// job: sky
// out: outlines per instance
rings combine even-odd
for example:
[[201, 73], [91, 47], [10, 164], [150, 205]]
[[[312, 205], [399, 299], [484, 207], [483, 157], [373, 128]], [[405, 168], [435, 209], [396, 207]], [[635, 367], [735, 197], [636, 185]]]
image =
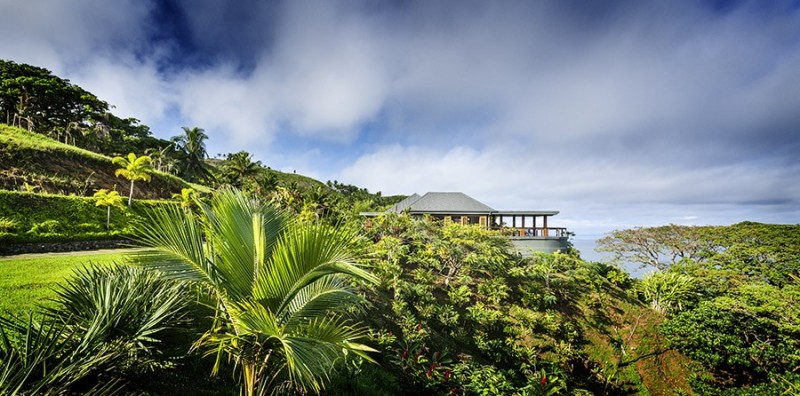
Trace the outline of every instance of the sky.
[[203, 128], [208, 135], [207, 150], [212, 155], [245, 150], [271, 168], [357, 185], [387, 195], [459, 190], [499, 210], [560, 210], [550, 225], [568, 227], [580, 237], [596, 237], [614, 229], [667, 224], [731, 224], [746, 220], [773, 223], [800, 223], [800, 1], [587, 1], [567, 0], [515, 1], [362, 1], [70, 0], [0, 0], [0, 58], [47, 68], [110, 103], [116, 116], [138, 118], [160, 138], [178, 135], [184, 126]]

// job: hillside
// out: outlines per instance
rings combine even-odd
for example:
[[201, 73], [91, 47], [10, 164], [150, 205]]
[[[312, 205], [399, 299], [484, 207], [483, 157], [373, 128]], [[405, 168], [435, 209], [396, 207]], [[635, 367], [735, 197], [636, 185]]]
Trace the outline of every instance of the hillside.
[[[109, 157], [59, 142], [42, 135], [0, 123], [0, 190], [18, 190], [25, 189], [25, 183], [36, 191], [68, 195], [90, 196], [97, 190], [103, 188], [112, 188], [115, 184], [118, 190], [125, 191], [130, 182], [113, 174], [117, 168]], [[169, 198], [174, 194], [191, 185], [179, 177], [161, 172], [153, 172], [151, 182], [135, 184], [135, 196], [141, 198], [158, 199]]]

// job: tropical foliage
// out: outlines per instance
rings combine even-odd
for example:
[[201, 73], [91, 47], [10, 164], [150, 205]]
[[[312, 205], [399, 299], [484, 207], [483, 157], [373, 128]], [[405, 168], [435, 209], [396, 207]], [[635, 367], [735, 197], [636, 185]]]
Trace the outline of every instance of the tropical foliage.
[[[111, 210], [97, 206], [97, 199], [93, 197], [82, 197], [44, 194], [35, 194], [13, 191], [0, 191], [0, 219], [4, 219], [0, 224], [0, 253], [7, 245], [38, 242], [61, 242], [95, 240], [124, 239], [131, 235], [136, 221], [144, 221], [153, 209], [163, 206], [179, 206], [175, 201], [136, 200], [130, 209], [122, 210]], [[108, 218], [110, 213], [110, 226], [107, 231]]]
[[696, 293], [695, 279], [691, 276], [674, 272], [669, 272], [655, 271], [645, 276], [642, 281], [637, 284], [637, 289], [640, 294], [643, 301], [649, 302], [651, 308], [661, 313], [666, 314], [675, 311], [679, 311], [683, 310], [686, 304], [693, 300]]
[[112, 206], [123, 208], [123, 199], [116, 190], [100, 189], [92, 196], [96, 199], [95, 206], [105, 206], [107, 209], [106, 230], [110, 230], [111, 210]]
[[198, 217], [190, 212], [168, 209], [160, 211], [142, 228], [138, 238], [143, 245], [155, 249], [138, 256], [139, 261], [176, 279], [192, 282], [206, 287], [215, 298], [218, 316], [214, 325], [199, 341], [199, 345], [207, 348], [220, 359], [225, 355], [234, 360], [241, 373], [243, 392], [248, 395], [261, 394], [278, 389], [318, 392], [324, 387], [335, 362], [346, 352], [369, 359], [366, 353], [373, 350], [359, 342], [367, 332], [364, 328], [348, 320], [346, 307], [356, 307], [360, 299], [349, 287], [348, 279], [374, 282], [374, 277], [354, 262], [353, 248], [358, 236], [352, 230], [317, 224], [296, 223], [279, 210], [259, 202], [235, 190], [224, 190], [216, 194], [209, 205], [202, 205], [202, 215]]
[[257, 161], [253, 162], [251, 154], [245, 151], [241, 151], [236, 153], [228, 154], [227, 158], [224, 162], [222, 169], [223, 180], [227, 183], [238, 188], [242, 188], [245, 182], [252, 179], [259, 174], [261, 167], [261, 163]]
[[88, 119], [108, 110], [108, 104], [66, 80], [53, 75], [46, 69], [4, 60], [0, 60], [0, 113], [7, 124], [16, 125], [22, 128], [44, 132], [51, 132], [56, 128], [71, 125], [85, 126]]
[[380, 282], [377, 289], [365, 291], [372, 304], [369, 316], [374, 341], [382, 352], [379, 359], [383, 371], [368, 366], [350, 370], [354, 378], [383, 378], [362, 394], [518, 394], [522, 395], [644, 392], [659, 393], [661, 385], [637, 371], [635, 363], [657, 366], [663, 378], [674, 381], [668, 387], [688, 389], [688, 385], [680, 379], [688, 374], [680, 368], [684, 358], [650, 340], [661, 317], [621, 290], [630, 286], [630, 279], [613, 267], [587, 263], [570, 254], [537, 254], [525, 258], [511, 252], [508, 238], [476, 226], [464, 226], [402, 216], [391, 215], [375, 218], [364, 232], [374, 241], [372, 262]]
[[128, 207], [132, 206], [132, 200], [134, 189], [134, 181], [149, 181], [152, 179], [150, 174], [153, 170], [151, 166], [151, 158], [143, 155], [138, 157], [133, 153], [129, 153], [127, 157], [113, 157], [112, 162], [116, 165], [123, 167], [116, 170], [115, 175], [118, 176], [122, 176], [130, 181], [130, 192], [128, 202]]
[[196, 127], [191, 128], [183, 127], [183, 135], [178, 135], [172, 138], [176, 149], [180, 157], [180, 162], [179, 167], [181, 176], [190, 181], [203, 181], [208, 182], [214, 178], [209, 167], [205, 161], [208, 156], [206, 150], [205, 141], [208, 137], [205, 133], [203, 129]]
[[[120, 392], [127, 381], [168, 373], [174, 394], [209, 372], [232, 371], [246, 394], [324, 392], [335, 395], [458, 394], [642, 394], [779, 395], [800, 393], [800, 303], [800, 226], [750, 223], [695, 227], [671, 225], [614, 231], [598, 242], [620, 262], [637, 263], [657, 270], [643, 279], [632, 279], [616, 266], [582, 261], [575, 251], [521, 256], [510, 249], [507, 238], [479, 228], [390, 215], [364, 222], [359, 212], [380, 211], [404, 197], [388, 197], [336, 181], [322, 183], [298, 174], [272, 170], [245, 151], [207, 158], [205, 130], [187, 127], [171, 141], [155, 138], [146, 124], [108, 112], [110, 106], [85, 90], [38, 67], [0, 60], [0, 117], [9, 125], [0, 125], [0, 249], [19, 243], [88, 240], [128, 237], [139, 222], [135, 237], [154, 249], [136, 258], [149, 268], [87, 266], [51, 293], [53, 299], [32, 316], [0, 319], [0, 394], [98, 394]], [[23, 264], [2, 278], [5, 308], [43, 295], [41, 290], [58, 276], [55, 266], [47, 269], [48, 282], [19, 283], [32, 272]], [[108, 188], [116, 183], [115, 165], [124, 166], [117, 174], [131, 179], [128, 211], [110, 211], [122, 198]], [[206, 365], [177, 367], [197, 350], [215, 357]], [[139, 197], [166, 199], [162, 201], [132, 200], [134, 182], [151, 178], [148, 185], [137, 184]], [[170, 335], [177, 324], [193, 336], [176, 342]], [[164, 172], [174, 172], [211, 186], [191, 184]], [[264, 204], [229, 187], [240, 188], [270, 203]], [[203, 306], [188, 303], [190, 294]]]
[[163, 366], [169, 361], [160, 356], [156, 347], [164, 334], [182, 321], [188, 301], [185, 285], [167, 280], [139, 268], [119, 267], [88, 267], [78, 270], [70, 280], [58, 289], [55, 304], [45, 309], [42, 320], [7, 318], [0, 318], [0, 394], [30, 394], [57, 395], [73, 392], [88, 394], [111, 394], [119, 391], [129, 373]]
[[692, 227], [671, 225], [663, 227], [616, 231], [602, 241], [607, 249], [628, 257], [648, 256], [651, 261], [655, 256], [647, 252], [658, 252], [663, 257], [678, 258], [662, 264], [667, 270], [646, 278], [637, 287], [643, 298], [655, 308], [671, 314], [661, 329], [669, 344], [703, 365], [709, 374], [696, 373], [693, 380], [694, 388], [702, 393], [737, 393], [737, 389], [757, 387], [762, 394], [779, 394], [798, 385], [797, 370], [800, 365], [800, 358], [796, 352], [800, 346], [800, 322], [798, 278], [800, 274], [800, 225], [769, 225], [747, 222], [726, 227], [718, 226]]

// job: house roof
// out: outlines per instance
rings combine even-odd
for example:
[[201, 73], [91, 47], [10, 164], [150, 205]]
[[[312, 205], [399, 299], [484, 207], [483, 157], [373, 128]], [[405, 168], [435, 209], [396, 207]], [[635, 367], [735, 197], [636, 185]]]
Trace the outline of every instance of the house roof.
[[421, 196], [415, 193], [399, 202], [387, 210], [387, 211], [400, 213], [410, 206], [415, 202], [421, 198]]
[[497, 211], [463, 193], [457, 192], [430, 192], [420, 197], [418, 194], [414, 194], [389, 209], [388, 211], [401, 212], [407, 209], [413, 213], [450, 213], [454, 214], [459, 213], [491, 213]]

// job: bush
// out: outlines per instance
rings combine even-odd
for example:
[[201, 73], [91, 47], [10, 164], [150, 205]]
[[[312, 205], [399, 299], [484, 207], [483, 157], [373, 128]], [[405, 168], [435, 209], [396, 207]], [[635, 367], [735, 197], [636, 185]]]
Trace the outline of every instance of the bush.
[[695, 287], [696, 282], [694, 278], [688, 275], [669, 272], [656, 271], [647, 275], [641, 282], [637, 284], [637, 290], [644, 302], [648, 303], [654, 310], [664, 314], [683, 310], [686, 305], [696, 296]]
[[118, 348], [124, 349], [125, 361], [119, 365], [137, 370], [151, 368], [159, 362], [155, 358], [158, 351], [159, 335], [167, 329], [180, 323], [185, 315], [189, 300], [186, 284], [166, 279], [158, 274], [138, 267], [120, 266], [109, 268], [90, 266], [76, 270], [72, 277], [56, 289], [55, 307], [45, 309], [45, 314], [56, 321], [62, 321], [70, 326], [86, 331], [87, 342], [99, 344], [113, 342], [119, 343]]
[[0, 217], [0, 233], [13, 233], [17, 228], [19, 224], [16, 220], [9, 218], [4, 217]]
[[46, 221], [36, 224], [29, 230], [29, 233], [36, 234], [50, 234], [62, 232], [64, 228], [61, 223], [57, 220], [46, 220]]

